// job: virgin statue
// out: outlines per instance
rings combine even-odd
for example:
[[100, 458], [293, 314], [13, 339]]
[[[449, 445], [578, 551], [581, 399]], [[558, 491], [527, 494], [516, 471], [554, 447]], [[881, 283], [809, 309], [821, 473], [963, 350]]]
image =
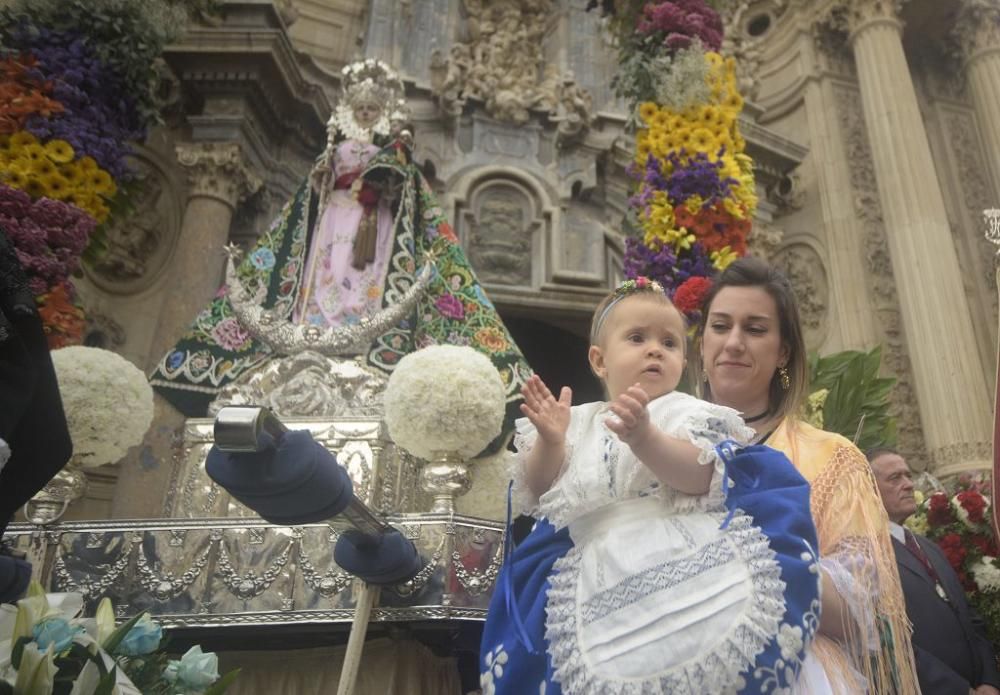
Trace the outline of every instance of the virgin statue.
[[265, 339], [240, 310], [244, 296], [267, 315], [260, 323], [279, 324], [319, 343], [325, 333], [355, 333], [361, 337], [351, 350], [368, 368], [387, 375], [404, 355], [425, 346], [444, 343], [469, 345], [490, 357], [507, 387], [509, 413], [530, 370], [479, 283], [427, 181], [411, 158], [412, 135], [402, 127], [406, 118], [402, 82], [389, 65], [370, 59], [344, 67], [341, 97], [328, 123], [328, 142], [311, 173], [236, 268], [231, 264], [226, 284], [173, 348], [160, 360], [150, 380], [155, 389], [187, 416], [202, 416], [221, 389], [282, 353], [282, 343]]

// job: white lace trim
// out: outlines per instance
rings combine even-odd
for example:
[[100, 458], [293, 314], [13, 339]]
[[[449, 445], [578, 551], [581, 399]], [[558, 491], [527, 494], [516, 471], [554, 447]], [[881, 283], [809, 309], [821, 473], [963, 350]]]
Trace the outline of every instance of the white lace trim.
[[[782, 618], [786, 609], [784, 597], [785, 583], [780, 577], [780, 567], [765, 535], [746, 514], [737, 511], [727, 530], [737, 555], [748, 566], [752, 588], [747, 608], [714, 647], [699, 658], [675, 667], [656, 677], [624, 681], [602, 678], [591, 671], [578, 643], [577, 582], [580, 575], [580, 550], [574, 547], [555, 564], [546, 607], [546, 636], [557, 682], [561, 683], [563, 691], [577, 695], [641, 695], [649, 693], [669, 693], [673, 695], [694, 695], [736, 693], [743, 679], [739, 675], [753, 664], [772, 638], [778, 635]], [[721, 524], [725, 514], [710, 514]]]

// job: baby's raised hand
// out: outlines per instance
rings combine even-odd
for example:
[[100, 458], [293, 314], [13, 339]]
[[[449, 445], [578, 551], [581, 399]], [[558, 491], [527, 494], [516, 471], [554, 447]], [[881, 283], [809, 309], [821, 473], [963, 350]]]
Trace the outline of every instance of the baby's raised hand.
[[521, 411], [537, 429], [538, 435], [543, 441], [555, 444], [563, 442], [570, 422], [570, 410], [572, 394], [570, 387], [562, 387], [558, 400], [539, 377], [534, 375], [528, 379], [522, 390], [524, 401], [520, 407]]
[[647, 405], [650, 399], [648, 395], [638, 383], [629, 388], [610, 403], [609, 408], [616, 417], [610, 418], [605, 421], [608, 428], [618, 436], [621, 441], [631, 446], [643, 440], [649, 432], [650, 423]]

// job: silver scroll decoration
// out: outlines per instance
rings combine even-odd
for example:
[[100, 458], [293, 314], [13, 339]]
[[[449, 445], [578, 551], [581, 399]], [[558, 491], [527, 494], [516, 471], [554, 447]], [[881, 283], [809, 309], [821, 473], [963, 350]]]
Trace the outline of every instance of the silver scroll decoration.
[[428, 262], [418, 274], [415, 281], [396, 303], [352, 325], [326, 328], [308, 324], [296, 324], [281, 318], [272, 310], [264, 309], [250, 295], [237, 277], [234, 258], [239, 252], [230, 245], [226, 267], [227, 292], [238, 322], [249, 334], [272, 349], [277, 354], [290, 355], [309, 350], [325, 355], [356, 355], [365, 352], [376, 337], [386, 332], [407, 316], [425, 291], [433, 276], [432, 263]]

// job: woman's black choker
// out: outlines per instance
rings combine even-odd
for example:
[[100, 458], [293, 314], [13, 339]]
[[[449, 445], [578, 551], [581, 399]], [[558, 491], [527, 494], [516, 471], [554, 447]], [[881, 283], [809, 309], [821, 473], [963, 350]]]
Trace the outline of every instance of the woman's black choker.
[[770, 415], [772, 411], [768, 410], [758, 415], [744, 418], [744, 422], [748, 424], [760, 421], [764, 419]]

